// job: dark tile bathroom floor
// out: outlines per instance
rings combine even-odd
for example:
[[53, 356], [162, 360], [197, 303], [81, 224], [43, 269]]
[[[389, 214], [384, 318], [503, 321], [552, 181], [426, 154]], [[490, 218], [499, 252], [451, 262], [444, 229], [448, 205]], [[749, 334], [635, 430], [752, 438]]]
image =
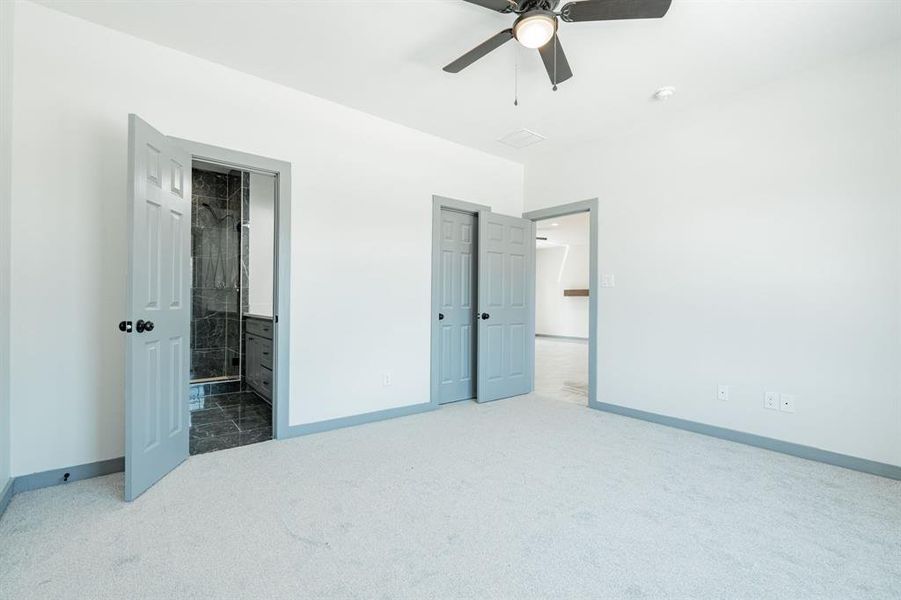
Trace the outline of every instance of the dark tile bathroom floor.
[[202, 400], [191, 402], [197, 408], [191, 412], [190, 444], [190, 454], [193, 455], [251, 444], [272, 439], [272, 407], [253, 392], [237, 392], [204, 397]]

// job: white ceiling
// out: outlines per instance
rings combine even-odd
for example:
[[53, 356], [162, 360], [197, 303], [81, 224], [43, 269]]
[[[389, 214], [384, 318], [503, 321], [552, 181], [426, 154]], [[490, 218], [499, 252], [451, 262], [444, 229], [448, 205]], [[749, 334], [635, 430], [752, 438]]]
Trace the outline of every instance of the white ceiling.
[[[511, 23], [513, 18], [458, 0], [403, 0], [247, 1], [38, 0], [59, 10], [461, 143], [522, 162], [584, 142], [609, 139], [640, 124], [659, 123], [809, 67], [901, 39], [901, 2], [894, 0], [675, 0], [667, 16], [659, 20], [561, 24], [560, 37], [576, 75], [553, 93], [538, 54], [511, 42], [457, 75], [442, 72], [441, 67]], [[547, 141], [518, 151], [499, 144], [497, 138], [523, 127], [548, 137]], [[677, 95], [667, 103], [651, 102], [652, 91], [666, 84], [677, 87]], [[514, 61], [519, 60], [519, 107], [513, 107]]]

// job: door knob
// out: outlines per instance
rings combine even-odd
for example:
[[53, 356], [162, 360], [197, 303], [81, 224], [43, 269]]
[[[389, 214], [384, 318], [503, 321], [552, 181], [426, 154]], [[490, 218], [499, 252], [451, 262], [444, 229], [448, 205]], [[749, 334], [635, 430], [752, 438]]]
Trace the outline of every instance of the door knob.
[[131, 321], [121, 321], [118, 326], [120, 331], [127, 333], [131, 333], [132, 331], [133, 325]]
[[154, 328], [154, 323], [151, 321], [138, 320], [135, 325], [138, 333], [143, 333], [144, 331], [151, 332]]
[[443, 313], [439, 313], [438, 318], [440, 320], [444, 320], [445, 316]]
[[481, 313], [481, 319], [483, 320], [487, 320], [491, 317], [490, 316], [488, 313], [483, 313], [485, 312]]

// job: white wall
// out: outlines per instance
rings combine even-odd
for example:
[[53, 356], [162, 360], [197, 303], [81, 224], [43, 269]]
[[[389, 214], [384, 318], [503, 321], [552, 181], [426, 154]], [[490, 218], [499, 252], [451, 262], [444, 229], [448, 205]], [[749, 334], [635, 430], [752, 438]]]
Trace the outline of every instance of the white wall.
[[[599, 290], [599, 401], [731, 428], [901, 466], [901, 101], [901, 44], [880, 51], [801, 73], [704, 112], [673, 115], [669, 129], [636, 130], [630, 137], [576, 149], [571, 155], [526, 170], [526, 209], [599, 196], [599, 269], [616, 275], [616, 287]], [[797, 394], [797, 413], [787, 414], [763, 409], [764, 389]], [[717, 383], [732, 385], [728, 403], [714, 399]], [[649, 110], [679, 110], [678, 96], [668, 105], [649, 105]]]
[[[430, 262], [431, 196], [437, 194], [492, 205], [497, 212], [518, 215], [522, 209], [522, 167], [356, 111], [28, 3], [17, 4], [14, 109], [12, 359], [13, 474], [18, 475], [123, 455], [123, 341], [115, 326], [124, 315], [127, 114], [133, 111], [167, 134], [292, 162], [292, 344], [290, 424], [300, 424], [429, 401]], [[382, 374], [391, 370], [393, 386], [382, 387]]]
[[10, 216], [12, 116], [13, 62], [13, 43], [15, 7], [13, 3], [0, 2], [0, 494], [10, 477], [10, 413], [9, 390], [10, 261]]
[[273, 316], [274, 252], [275, 203], [275, 177], [263, 174], [251, 173], [250, 178], [249, 225], [248, 255], [247, 259], [248, 269], [248, 305], [250, 313], [265, 316]]
[[587, 289], [589, 285], [589, 264], [588, 247], [587, 243], [536, 249], [536, 334], [587, 338], [589, 323], [589, 297], [565, 297], [563, 293], [564, 289]]

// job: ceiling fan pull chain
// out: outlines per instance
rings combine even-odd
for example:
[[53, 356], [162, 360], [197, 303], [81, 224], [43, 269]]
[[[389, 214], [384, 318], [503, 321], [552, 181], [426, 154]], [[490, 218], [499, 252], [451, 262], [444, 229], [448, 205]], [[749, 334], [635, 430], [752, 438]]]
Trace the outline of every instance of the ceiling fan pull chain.
[[519, 56], [518, 48], [514, 48], [514, 106], [518, 106], [518, 54]]

